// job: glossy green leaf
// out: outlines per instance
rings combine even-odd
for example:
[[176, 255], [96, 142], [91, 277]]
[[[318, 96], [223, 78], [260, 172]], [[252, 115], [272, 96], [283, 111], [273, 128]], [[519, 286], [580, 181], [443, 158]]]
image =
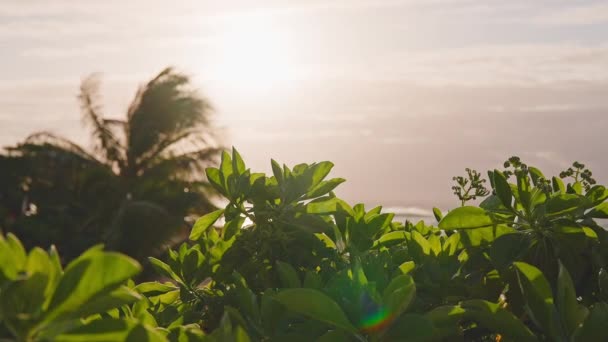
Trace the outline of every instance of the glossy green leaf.
[[466, 311], [459, 306], [441, 306], [436, 308], [435, 308], [425, 314], [425, 317], [429, 319], [433, 324], [436, 330], [435, 340], [441, 340], [441, 339], [461, 334], [462, 330], [459, 323], [465, 318]]
[[556, 177], [552, 177], [552, 187], [554, 192], [563, 193], [561, 194], [566, 193], [566, 188], [563, 182], [560, 178]]
[[215, 223], [224, 213], [224, 209], [220, 209], [207, 214], [199, 218], [194, 224], [190, 234], [189, 239], [195, 241], [199, 239], [205, 231]]
[[96, 320], [55, 337], [53, 340], [59, 342], [79, 342], [86, 341], [97, 342], [120, 341], [126, 341], [127, 338], [130, 332], [137, 324], [133, 322], [121, 319], [114, 319], [108, 318]]
[[604, 203], [598, 205], [587, 213], [586, 216], [591, 218], [608, 219], [608, 202], [604, 202]]
[[51, 300], [45, 320], [49, 321], [61, 317], [70, 317], [79, 310], [81, 306], [85, 306], [97, 297], [111, 292], [140, 272], [141, 267], [135, 260], [117, 253], [96, 251], [86, 253], [69, 264], [60, 280]]
[[512, 263], [517, 271], [520, 285], [525, 298], [528, 313], [537, 325], [540, 328], [555, 340], [561, 340], [563, 337], [560, 327], [556, 310], [554, 306], [554, 302], [550, 285], [540, 270], [534, 266], [521, 262]]
[[405, 274], [409, 274], [412, 270], [414, 270], [416, 265], [415, 262], [411, 261], [408, 261], [403, 263], [398, 267], [400, 272], [405, 275]]
[[434, 207], [432, 211], [433, 211], [433, 214], [437, 222], [440, 222], [442, 220], [443, 216], [443, 214], [439, 208]]
[[446, 230], [471, 229], [485, 227], [493, 225], [493, 219], [485, 210], [477, 207], [468, 206], [464, 206], [452, 210], [440, 221], [438, 228]]
[[85, 317], [95, 314], [103, 313], [111, 309], [134, 303], [142, 299], [143, 297], [135, 291], [125, 286], [121, 286], [109, 293], [97, 295], [77, 310], [74, 314], [78, 316]]
[[536, 337], [525, 324], [516, 317], [510, 312], [500, 307], [500, 305], [483, 300], [468, 300], [462, 302], [460, 306], [466, 311], [465, 315], [467, 318], [475, 321], [485, 328], [491, 331], [498, 333], [507, 338], [514, 341], [537, 341]]
[[499, 225], [474, 229], [463, 230], [459, 232], [460, 236], [460, 240], [463, 246], [467, 247], [475, 247], [484, 246], [488, 245], [492, 243], [501, 236], [515, 231], [514, 229], [503, 224], [499, 224]]
[[232, 169], [234, 173], [240, 175], [244, 173], [246, 169], [246, 167], [244, 162], [241, 156], [237, 150], [233, 146], [232, 153]]
[[345, 313], [335, 301], [328, 296], [318, 290], [301, 288], [302, 289], [289, 289], [279, 292], [273, 298], [290, 310], [299, 313], [308, 317], [351, 332], [356, 333], [357, 330], [348, 319]]
[[542, 172], [537, 168], [533, 167], [529, 166], [531, 167], [528, 167], [528, 171], [532, 179], [533, 184], [536, 186], [538, 186], [538, 184], [539, 180], [543, 179], [547, 179], [546, 178]]
[[220, 170], [216, 168], [208, 168], [204, 171], [206, 171], [207, 178], [210, 184], [220, 193], [227, 196], [227, 192], [224, 184], [221, 178], [220, 174]]
[[391, 281], [384, 291], [383, 294], [383, 303], [388, 308], [390, 313], [395, 316], [398, 316], [406, 310], [415, 296], [416, 291], [416, 287], [412, 277], [406, 274], [395, 276]]
[[178, 282], [179, 283], [183, 282], [181, 278], [171, 269], [171, 267], [162, 261], [153, 257], [149, 257], [148, 259], [153, 268], [161, 275], [174, 280]]
[[280, 166], [275, 160], [271, 160], [271, 163], [273, 174], [276, 180], [279, 185], [283, 184], [283, 171]]
[[229, 221], [225, 224], [223, 232], [223, 236], [224, 240], [229, 240], [238, 233], [242, 226], [245, 221], [244, 217], [239, 216], [239, 217]]
[[499, 198], [504, 206], [508, 208], [512, 208], [512, 199], [513, 195], [510, 186], [505, 177], [503, 173], [498, 170], [494, 170], [493, 174], [494, 184], [496, 194]]
[[592, 187], [586, 192], [585, 197], [588, 201], [589, 202], [588, 206], [593, 207], [598, 205], [605, 201], [608, 197], [608, 189], [601, 185], [596, 185]]
[[306, 193], [306, 198], [314, 198], [325, 195], [332, 191], [341, 184], [347, 180], [340, 178], [334, 178], [329, 180], [321, 182], [314, 187]]
[[402, 231], [393, 231], [386, 234], [382, 235], [379, 239], [374, 242], [374, 246], [382, 246], [386, 245], [387, 246], [402, 242], [403, 241], [409, 238], [412, 235], [408, 232]]
[[499, 237], [493, 242], [492, 247], [487, 251], [490, 258], [497, 270], [502, 270], [510, 266], [515, 261], [521, 260], [528, 251], [532, 242], [530, 236], [520, 233], [512, 233], [508, 234], [505, 234]]
[[573, 282], [568, 272], [561, 262], [559, 262], [559, 267], [557, 283], [557, 291], [555, 299], [556, 305], [563, 325], [566, 333], [569, 337], [579, 325], [584, 321], [588, 314], [588, 310], [584, 307], [578, 304], [576, 292]]
[[573, 194], [562, 194], [549, 198], [546, 202], [546, 212], [548, 216], [559, 216], [568, 214], [573, 212], [579, 209], [583, 202], [580, 196]]

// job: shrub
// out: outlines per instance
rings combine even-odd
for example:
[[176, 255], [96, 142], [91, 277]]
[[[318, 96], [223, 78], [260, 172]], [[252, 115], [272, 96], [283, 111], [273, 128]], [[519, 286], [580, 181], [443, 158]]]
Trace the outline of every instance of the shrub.
[[[335, 196], [333, 191], [344, 179], [327, 177], [333, 165], [329, 162], [296, 165], [292, 169], [272, 161], [272, 176], [250, 172], [236, 150], [224, 154], [219, 168], [206, 169], [210, 184], [229, 201], [226, 207], [199, 218], [191, 232], [190, 241], [169, 252], [164, 261], [150, 257], [151, 264], [166, 281], [135, 284], [128, 280], [140, 270], [136, 262], [119, 254], [103, 252], [98, 246], [86, 252], [62, 270], [53, 248], [48, 253], [36, 248], [27, 254], [12, 234], [0, 241], [0, 317], [3, 335], [23, 340], [92, 341], [122, 340], [147, 341], [436, 341], [440, 340], [503, 341], [603, 341], [608, 335], [602, 324], [608, 320], [608, 237], [594, 219], [608, 218], [608, 191], [594, 181], [583, 165], [561, 175], [574, 181], [565, 185], [560, 178], [546, 178], [539, 170], [511, 157], [504, 171], [494, 170], [488, 173], [491, 192], [484, 186], [479, 173], [467, 169], [468, 179], [457, 176], [454, 191], [464, 205], [443, 215], [435, 208], [438, 226], [397, 222], [379, 207], [368, 210], [361, 204], [352, 206]], [[478, 206], [465, 205], [476, 197], [486, 197]]]

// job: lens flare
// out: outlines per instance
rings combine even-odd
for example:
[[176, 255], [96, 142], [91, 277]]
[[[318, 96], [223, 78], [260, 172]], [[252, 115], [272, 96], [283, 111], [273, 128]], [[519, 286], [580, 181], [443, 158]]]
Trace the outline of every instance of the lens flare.
[[394, 317], [389, 313], [387, 309], [383, 307], [380, 307], [375, 310], [364, 317], [361, 321], [360, 327], [362, 331], [367, 332], [376, 332], [382, 330], [388, 326], [392, 323]]

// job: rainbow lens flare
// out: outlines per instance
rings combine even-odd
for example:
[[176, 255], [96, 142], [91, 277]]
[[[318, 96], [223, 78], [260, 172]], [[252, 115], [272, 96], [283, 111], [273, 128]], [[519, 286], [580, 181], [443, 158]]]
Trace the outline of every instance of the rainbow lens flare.
[[391, 324], [394, 318], [388, 311], [385, 307], [379, 307], [373, 311], [368, 314], [361, 320], [360, 327], [362, 331], [367, 332], [376, 332], [382, 330], [387, 327]]

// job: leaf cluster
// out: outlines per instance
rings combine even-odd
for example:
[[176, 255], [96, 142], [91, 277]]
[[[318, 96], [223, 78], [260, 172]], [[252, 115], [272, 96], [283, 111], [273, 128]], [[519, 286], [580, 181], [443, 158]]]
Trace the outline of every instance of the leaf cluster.
[[[255, 341], [602, 341], [608, 338], [602, 323], [608, 321], [608, 233], [595, 220], [608, 218], [608, 189], [597, 184], [586, 190], [579, 180], [566, 185], [559, 177], [546, 178], [538, 169], [510, 159], [514, 183], [499, 169], [488, 172], [492, 190], [478, 206], [462, 206], [445, 213], [433, 209], [438, 225], [396, 221], [393, 214], [384, 212], [380, 206], [368, 210], [361, 204], [351, 206], [332, 192], [344, 179], [328, 177], [333, 165], [329, 162], [297, 165], [291, 168], [272, 161], [272, 175], [251, 172], [235, 149], [224, 153], [219, 167], [206, 169], [210, 184], [227, 199], [225, 207], [198, 218], [187, 241], [162, 259], [150, 258], [151, 264], [165, 281], [134, 284], [126, 280], [137, 272], [138, 265], [123, 255], [104, 252], [97, 248], [87, 251], [63, 270], [53, 262], [56, 253], [34, 249], [27, 254], [12, 234], [1, 242], [0, 320], [4, 335], [24, 340]], [[470, 170], [468, 178], [456, 181], [463, 186], [481, 189], [481, 174]]]

